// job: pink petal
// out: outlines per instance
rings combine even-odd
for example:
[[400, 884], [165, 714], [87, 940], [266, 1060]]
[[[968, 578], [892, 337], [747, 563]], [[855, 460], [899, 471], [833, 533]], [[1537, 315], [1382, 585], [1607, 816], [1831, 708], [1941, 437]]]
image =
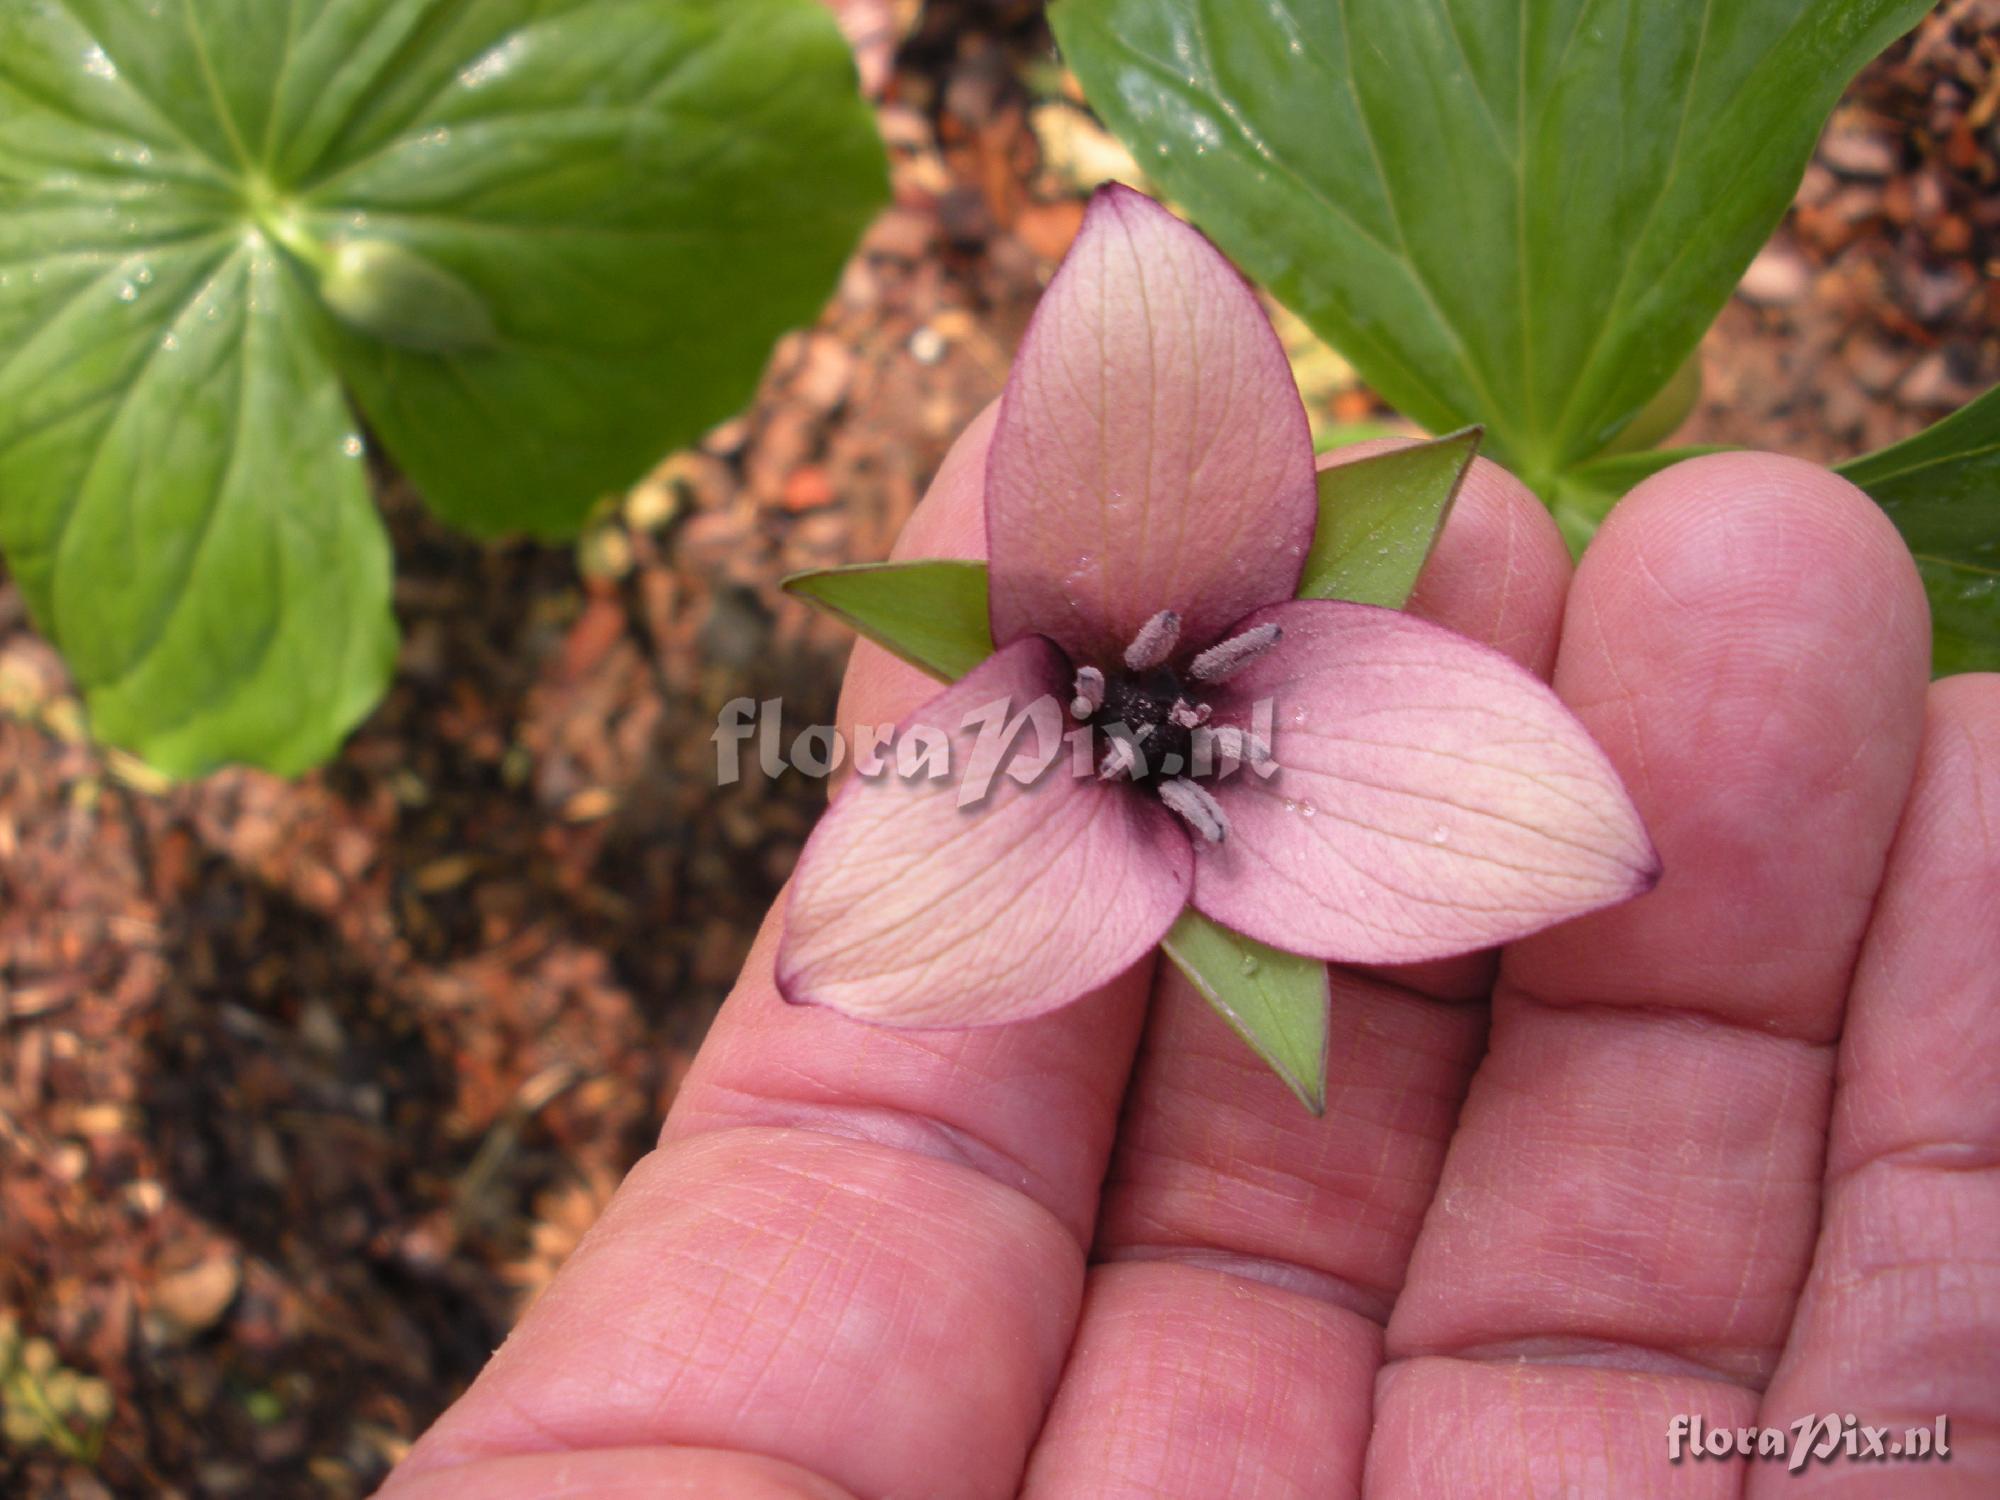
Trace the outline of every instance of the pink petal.
[[1181, 614], [1183, 646], [1198, 651], [1248, 611], [1293, 595], [1316, 519], [1313, 451], [1302, 404], [1281, 345], [1247, 284], [1206, 239], [1145, 196], [1110, 186], [1094, 196], [1080, 233], [1040, 303], [1009, 377], [989, 457], [986, 498], [993, 638], [1003, 644], [1030, 632], [1048, 634], [1078, 660], [1110, 668], [1146, 621], [1164, 608]]
[[1659, 859], [1609, 759], [1547, 685], [1495, 650], [1398, 611], [1338, 602], [1296, 601], [1261, 611], [1243, 626], [1276, 620], [1284, 631], [1279, 644], [1228, 682], [1215, 703], [1217, 719], [1254, 726], [1258, 700], [1267, 701], [1277, 773], [1268, 780], [1244, 771], [1209, 785], [1230, 821], [1230, 839], [1198, 859], [1194, 903], [1204, 914], [1275, 946], [1331, 960], [1390, 964], [1436, 958], [1502, 943], [1648, 890], [1658, 880]]
[[[898, 1025], [963, 1026], [1020, 1020], [1073, 1001], [1132, 966], [1155, 945], [1185, 906], [1194, 864], [1186, 836], [1158, 802], [1131, 787], [1073, 775], [1067, 742], [1040, 779], [1025, 787], [1002, 772], [976, 807], [958, 806], [963, 769], [973, 765], [980, 731], [965, 716], [1004, 701], [1009, 720], [1046, 695], [1063, 715], [1071, 693], [1069, 665], [1049, 641], [1031, 636], [999, 652], [904, 720], [898, 739], [920, 724], [933, 726], [949, 738], [951, 774], [941, 779], [853, 776], [806, 845], [792, 884], [777, 969], [781, 993], [794, 1002], [822, 1004], [865, 1020]], [[1013, 740], [1018, 756], [1035, 759], [1038, 736], [1030, 725]]]

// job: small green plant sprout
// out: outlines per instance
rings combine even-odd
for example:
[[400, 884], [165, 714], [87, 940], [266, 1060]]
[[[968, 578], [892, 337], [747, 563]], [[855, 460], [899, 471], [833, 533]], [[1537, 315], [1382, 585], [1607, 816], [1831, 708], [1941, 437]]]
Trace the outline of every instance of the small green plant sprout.
[[385, 690], [396, 652], [388, 544], [361, 460], [372, 448], [410, 478], [439, 517], [478, 534], [569, 535], [598, 500], [744, 403], [778, 334], [813, 317], [886, 186], [885, 161], [845, 43], [818, 0], [12, 0], [0, 8], [0, 548], [38, 626], [60, 647], [83, 695], [94, 735], [178, 776], [237, 760], [292, 773], [325, 759]]
[[46, 1449], [87, 1467], [94, 1465], [99, 1457], [114, 1408], [113, 1394], [103, 1381], [62, 1365], [51, 1342], [39, 1337], [23, 1337], [16, 1313], [0, 1308], [0, 1435], [5, 1447], [23, 1451]]

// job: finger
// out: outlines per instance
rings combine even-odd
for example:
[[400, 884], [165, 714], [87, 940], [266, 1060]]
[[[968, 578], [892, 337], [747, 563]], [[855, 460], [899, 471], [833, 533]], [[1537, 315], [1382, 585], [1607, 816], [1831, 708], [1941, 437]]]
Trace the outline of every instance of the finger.
[[844, 1490], [793, 1466], [747, 1454], [687, 1448], [666, 1451], [621, 1449], [525, 1454], [462, 1467], [438, 1469], [408, 1478], [399, 1475], [393, 1491], [397, 1500], [495, 1500], [495, 1496], [532, 1496], [536, 1500], [716, 1500], [852, 1500]]
[[[1326, 1116], [1314, 1120], [1177, 973], [1164, 965], [1111, 1176], [1078, 1339], [1028, 1477], [1027, 1494], [1072, 1497], [1124, 1494], [1319, 1496], [1356, 1492], [1368, 1427], [1371, 1387], [1380, 1357], [1380, 1323], [1393, 1301], [1483, 1034], [1481, 1010], [1428, 997], [1380, 976], [1333, 972]], [[1552, 654], [1569, 563], [1543, 506], [1500, 469], [1478, 464], [1419, 589], [1426, 614], [1486, 633], [1532, 663]], [[1489, 548], [1478, 567], [1468, 551]]]
[[[1932, 686], [1919, 770], [1858, 967], [1840, 1051], [1823, 1227], [1784, 1359], [1762, 1406], [1760, 1425], [1787, 1427], [1803, 1418], [1851, 1412], [1898, 1443], [1945, 1415], [1949, 1463], [1934, 1456], [1913, 1473], [1892, 1462], [1893, 1482], [1932, 1497], [2000, 1494], [2000, 1031], [2000, 799], [2000, 675], [1949, 679]], [[1833, 1461], [1794, 1476], [1781, 1465], [1758, 1465], [1750, 1494], [1862, 1497], [1883, 1494], [1893, 1483], [1882, 1462]]]
[[[414, 1451], [404, 1469], [412, 1474], [547, 1449], [657, 1450], [666, 1445], [732, 1450], [782, 1460], [862, 1494], [1011, 1495], [1071, 1338], [1102, 1172], [1144, 1004], [1150, 964], [1082, 1002], [1025, 1025], [970, 1031], [888, 1031], [778, 999], [770, 972], [782, 914], [774, 912], [679, 1096], [657, 1152], [636, 1167], [605, 1216], [464, 1399]], [[976, 521], [988, 420], [964, 436], [910, 530], [918, 543], [959, 534]], [[862, 654], [845, 712], [884, 723], [938, 687]]]
[[[1666, 866], [1655, 894], [1515, 944], [1503, 958], [1490, 1038], [1388, 1332], [1391, 1365], [1377, 1391], [1385, 1434], [1369, 1476], [1382, 1495], [1457, 1492], [1491, 1473], [1546, 1474], [1584, 1433], [1612, 1491], [1732, 1489], [1733, 1471], [1664, 1468], [1666, 1433], [1637, 1418], [1670, 1406], [1722, 1422], [1746, 1420], [1788, 1326], [1816, 1221], [1831, 1062], [1846, 986], [1914, 765], [1929, 648], [1925, 602], [1910, 559], [1879, 509], [1845, 482], [1803, 463], [1756, 454], [1694, 460], [1647, 481], [1614, 512], [1582, 564], [1571, 593], [1554, 681], [1625, 775]], [[1502, 1445], [1476, 1454], [1460, 1440], [1469, 1422]]]

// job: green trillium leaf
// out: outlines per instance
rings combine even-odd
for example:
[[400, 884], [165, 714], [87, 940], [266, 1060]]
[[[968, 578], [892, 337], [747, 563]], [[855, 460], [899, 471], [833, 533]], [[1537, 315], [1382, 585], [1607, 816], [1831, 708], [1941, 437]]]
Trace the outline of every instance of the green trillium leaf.
[[1667, 4], [1642, 0], [1060, 0], [1050, 11], [1058, 39], [1087, 96], [1151, 176], [1242, 265], [1347, 357], [1393, 405], [1434, 432], [1483, 421], [1493, 453], [1544, 494], [1558, 473], [1602, 450], [1674, 375], [1789, 202], [1826, 114], [1853, 73], [1930, 10], [1929, 0], [1772, 0]]
[[1837, 471], [1870, 494], [1894, 520], [1917, 559], [1930, 598], [1934, 629], [1934, 670], [1938, 673], [2000, 670], [2000, 387], [1995, 387], [1959, 411], [1909, 439], [1841, 466]]
[[[750, 395], [776, 335], [814, 317], [887, 185], [872, 115], [854, 88], [852, 59], [824, 4], [798, 0], [493, 0], [481, 6], [448, 6], [393, 53], [357, 108], [299, 173], [288, 207], [297, 233], [329, 245], [355, 236], [398, 247], [467, 289], [466, 305], [488, 309], [497, 336], [444, 349], [343, 330], [338, 364], [372, 428], [443, 516], [476, 532], [569, 533], [601, 494], [736, 410]], [[329, 12], [392, 13], [397, 6], [331, 0]]]
[[948, 682], [963, 676], [994, 651], [988, 619], [988, 568], [978, 561], [922, 560], [839, 567], [796, 574], [784, 579], [783, 588], [840, 619], [856, 631], [920, 669]]
[[323, 348], [318, 315], [271, 248], [213, 236], [127, 249], [112, 242], [37, 266], [66, 289], [58, 310], [0, 291], [0, 542], [37, 621], [61, 645], [100, 735], [178, 776], [240, 758], [292, 773], [324, 759], [381, 694], [394, 664], [389, 548], [359, 463], [360, 442]]
[[1673, 375], [1599, 453], [1604, 457], [1654, 450], [1683, 425], [1699, 403], [1703, 381], [1701, 353], [1698, 346], [1683, 362]]
[[816, 0], [18, 0], [0, 7], [0, 546], [38, 624], [66, 654], [99, 736], [179, 774], [237, 759], [291, 772], [323, 759], [384, 690], [393, 657], [388, 548], [358, 459], [362, 420], [444, 516], [480, 532], [572, 530], [595, 501], [747, 400], [776, 334], [813, 316], [886, 184], [883, 156], [836, 25]]
[[1300, 598], [1337, 599], [1399, 609], [1407, 599], [1437, 539], [1476, 453], [1482, 432], [1476, 427], [1462, 432], [1323, 469], [1318, 476], [1319, 519], [1298, 592]]
[[1235, 932], [1189, 908], [1164, 938], [1162, 949], [1205, 998], [1316, 1116], [1324, 1111], [1330, 996], [1328, 970], [1319, 960], [1286, 953]]

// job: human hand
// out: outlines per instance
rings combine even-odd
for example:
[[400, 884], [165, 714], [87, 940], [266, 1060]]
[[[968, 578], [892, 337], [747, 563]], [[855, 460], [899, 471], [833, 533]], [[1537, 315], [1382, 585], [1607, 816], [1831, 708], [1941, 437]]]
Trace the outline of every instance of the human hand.
[[[1799, 461], [1748, 454], [1701, 458], [1650, 479], [1617, 508], [1576, 575], [1543, 507], [1499, 468], [1479, 463], [1410, 606], [1547, 674], [1620, 768], [1666, 864], [1654, 893], [1481, 957], [1375, 973], [1335, 970], [1326, 1115], [1313, 1120], [1170, 967], [1146, 964], [1085, 1001], [1020, 1025], [965, 1031], [889, 1031], [780, 1001], [771, 974], [783, 903], [772, 915], [649, 1156], [474, 1387], [414, 1450], [383, 1493], [398, 1500], [532, 1496], [1060, 1497], [1988, 1495], [2000, 1475], [2000, 677], [1926, 682], [1928, 616], [1913, 565], [1882, 513], [1843, 481]], [[1900, 1433], [1948, 1413], [1953, 1454], [1946, 1463], [1667, 1460], [1676, 1415], [1728, 1428], [1844, 1412]], [[898, 549], [909, 556], [977, 555], [984, 418], [961, 441]], [[843, 699], [843, 723], [892, 721], [936, 685], [862, 642]]]

